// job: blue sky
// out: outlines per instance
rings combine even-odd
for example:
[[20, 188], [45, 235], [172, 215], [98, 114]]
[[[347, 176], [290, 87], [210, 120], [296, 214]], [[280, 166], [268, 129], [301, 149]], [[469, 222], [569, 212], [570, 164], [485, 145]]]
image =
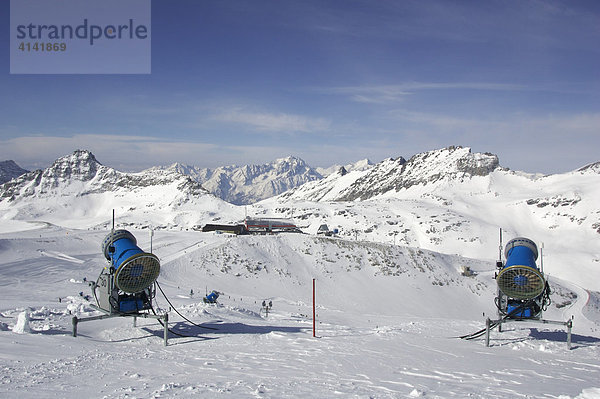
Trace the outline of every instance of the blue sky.
[[376, 161], [454, 145], [470, 146], [474, 151], [497, 153], [501, 164], [512, 169], [546, 173], [566, 172], [600, 159], [600, 1], [341, 1], [264, 1], [152, 0], [152, 74], [144, 75], [9, 75], [9, 1], [0, 1], [1, 26], [0, 79], [0, 160], [12, 159], [25, 168], [44, 168], [57, 158], [79, 148], [91, 150], [102, 163], [126, 171], [179, 162], [205, 167], [233, 164], [264, 163], [289, 155], [299, 156], [314, 167], [348, 163], [367, 158]]

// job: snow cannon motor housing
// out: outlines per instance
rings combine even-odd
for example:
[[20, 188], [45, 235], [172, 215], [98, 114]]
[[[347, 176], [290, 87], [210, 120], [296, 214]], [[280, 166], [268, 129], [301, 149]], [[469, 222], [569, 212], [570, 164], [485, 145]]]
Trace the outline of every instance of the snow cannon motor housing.
[[110, 267], [104, 268], [96, 283], [92, 284], [92, 289], [99, 308], [110, 313], [128, 313], [151, 309], [151, 301], [155, 293], [154, 284], [160, 273], [160, 263], [157, 257], [150, 253], [146, 253], [140, 249], [134, 236], [128, 230], [114, 230], [106, 236], [102, 244], [102, 251], [105, 257], [110, 263]]
[[538, 317], [550, 292], [543, 274], [537, 267], [535, 263], [538, 257], [538, 250], [536, 245], [532, 240], [518, 236], [508, 242], [504, 252], [506, 261], [505, 265], [499, 264], [501, 268], [496, 277], [498, 288], [497, 305], [500, 311], [509, 317], [518, 319]]

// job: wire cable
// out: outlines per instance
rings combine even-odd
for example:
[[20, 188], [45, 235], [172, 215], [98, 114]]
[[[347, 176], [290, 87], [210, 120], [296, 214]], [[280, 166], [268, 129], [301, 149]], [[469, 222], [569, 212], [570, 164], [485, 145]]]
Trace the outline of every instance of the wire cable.
[[164, 292], [157, 280], [156, 284], [163, 296], [167, 302], [176, 313], [185, 320], [191, 324], [197, 327], [210, 330], [218, 330], [218, 328], [202, 326], [202, 325], [197, 324], [190, 320], [180, 313], [170, 301]]
[[[185, 338], [196, 338], [195, 336], [191, 336], [182, 334], [175, 331], [169, 328], [167, 328], [168, 332], [169, 332], [177, 336]], [[157, 320], [164, 329], [164, 324], [162, 320], [159, 317]], [[152, 306], [151, 309], [154, 315], [157, 316], [159, 316], [158, 315]]]
[[[489, 329], [490, 331], [504, 322], [504, 321], [525, 308], [533, 304], [535, 304], [535, 300], [529, 300], [511, 311], [502, 318], [490, 324]], [[487, 327], [473, 333], [458, 337], [458, 338], [463, 339], [469, 340], [474, 339], [480, 337], [485, 334], [489, 327]]]

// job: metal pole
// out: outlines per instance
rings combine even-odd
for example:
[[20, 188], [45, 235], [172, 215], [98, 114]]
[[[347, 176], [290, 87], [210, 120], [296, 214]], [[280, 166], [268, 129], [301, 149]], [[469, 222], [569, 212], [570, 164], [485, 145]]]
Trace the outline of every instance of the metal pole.
[[489, 347], [490, 333], [490, 317], [486, 318], [486, 332], [485, 337], [486, 347]]
[[543, 256], [544, 244], [542, 241], [540, 248], [540, 270], [543, 275], [544, 264], [543, 266]]
[[167, 346], [168, 344], [168, 313], [165, 313], [164, 316], [164, 346]]
[[[502, 251], [503, 247], [502, 228], [500, 228], [499, 231], [499, 256], [498, 260], [497, 265], [498, 268], [502, 267]], [[499, 288], [498, 286], [497, 289], [497, 295], [498, 303], [499, 305], [497, 311], [497, 315], [501, 320], [502, 316], [500, 308], [503, 307], [502, 300], [503, 302], [503, 294]], [[498, 327], [498, 331], [501, 332], [501, 322]], [[497, 276], [498, 270], [497, 270], [495, 275]]]
[[77, 328], [78, 320], [76, 316], [75, 315], [72, 319], [72, 335], [73, 337], [77, 337]]
[[133, 327], [137, 327], [137, 317], [135, 316], [133, 316]]
[[499, 261], [503, 260], [502, 259], [502, 228], [500, 228], [499, 235], [499, 241], [500, 239], [499, 246]]
[[571, 348], [571, 339], [572, 323], [572, 319], [569, 319], [567, 322], [567, 346], [570, 351]]
[[315, 281], [314, 277], [312, 281], [313, 285], [313, 337], [316, 337], [316, 319], [315, 300]]

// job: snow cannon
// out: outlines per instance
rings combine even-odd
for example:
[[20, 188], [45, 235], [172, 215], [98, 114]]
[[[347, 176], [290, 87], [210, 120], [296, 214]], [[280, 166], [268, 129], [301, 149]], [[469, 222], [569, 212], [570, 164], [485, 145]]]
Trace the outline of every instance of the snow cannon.
[[126, 293], [137, 293], [142, 291], [147, 288], [155, 282], [159, 275], [160, 269], [160, 263], [158, 259], [155, 255], [142, 251], [137, 245], [136, 239], [128, 230], [116, 230], [107, 235], [102, 244], [102, 250], [106, 259], [111, 262], [111, 264], [114, 269], [114, 283], [117, 288]]
[[113, 229], [104, 239], [101, 246], [105, 259], [109, 262], [109, 266], [104, 267], [96, 280], [89, 283], [96, 305], [90, 304], [93, 308], [105, 314], [86, 317], [73, 316], [72, 321], [73, 325], [72, 336], [77, 337], [77, 323], [116, 317], [132, 317], [134, 328], [138, 317], [153, 318], [160, 321], [164, 329], [164, 344], [167, 345], [168, 333], [168, 313], [156, 314], [152, 304], [156, 294], [157, 281], [160, 271], [160, 261], [155, 255], [145, 252], [137, 246], [137, 240], [128, 230], [114, 230], [114, 210], [113, 212]]
[[552, 324], [563, 325], [567, 327], [567, 347], [571, 349], [571, 338], [572, 318], [565, 322], [542, 319], [542, 314], [551, 304], [551, 291], [550, 286], [543, 273], [543, 245], [539, 253], [540, 263], [540, 270], [536, 264], [538, 257], [538, 248], [532, 240], [522, 237], [518, 237], [509, 241], [504, 248], [504, 255], [505, 261], [502, 260], [502, 229], [500, 229], [499, 259], [496, 263], [497, 271], [495, 275], [497, 282], [497, 294], [495, 301], [499, 318], [496, 320], [486, 319], [486, 327], [472, 334], [462, 336], [463, 339], [475, 339], [485, 334], [486, 346], [489, 346], [491, 329], [498, 327], [498, 332], [502, 332], [502, 324], [510, 322], [539, 322], [545, 324]]
[[93, 295], [96, 300], [98, 309], [110, 315], [135, 314], [141, 311], [152, 309], [152, 301], [156, 291], [154, 285], [160, 273], [160, 262], [155, 255], [145, 252], [137, 246], [137, 242], [134, 236], [127, 230], [112, 230], [102, 242], [102, 251], [106, 260], [110, 262], [110, 266], [103, 269], [96, 282], [90, 283]]
[[204, 303], [216, 303], [218, 298], [220, 294], [219, 292], [213, 290], [210, 294], [206, 295], [203, 299]]
[[538, 257], [538, 250], [536, 244], [531, 240], [520, 236], [509, 241], [505, 248], [505, 257], [506, 261], [504, 265], [497, 275], [497, 282], [499, 290], [509, 298], [521, 300], [528, 300], [536, 298], [542, 294], [547, 286], [543, 275], [537, 267], [535, 263]]

